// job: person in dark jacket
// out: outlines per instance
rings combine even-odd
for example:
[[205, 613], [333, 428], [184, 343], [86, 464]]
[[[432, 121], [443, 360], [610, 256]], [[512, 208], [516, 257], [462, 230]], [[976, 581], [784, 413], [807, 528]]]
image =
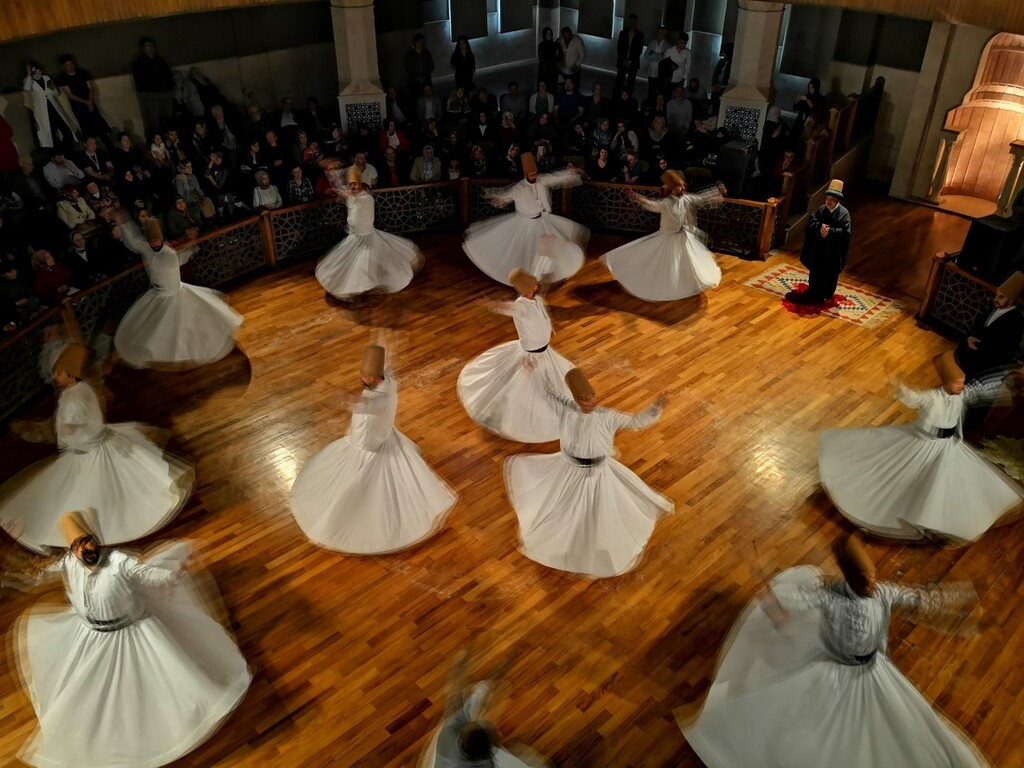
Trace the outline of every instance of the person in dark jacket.
[[421, 34], [416, 34], [413, 39], [412, 43], [405, 56], [405, 68], [407, 79], [408, 91], [414, 98], [418, 98], [423, 92], [423, 87], [432, 84], [431, 76], [434, 68], [432, 57], [425, 45], [425, 37]]
[[810, 271], [808, 288], [801, 292], [792, 291], [786, 294], [785, 299], [794, 304], [809, 305], [822, 304], [831, 300], [835, 293], [840, 275], [845, 266], [852, 232], [852, 222], [849, 212], [841, 203], [843, 196], [843, 181], [832, 179], [826, 192], [825, 203], [811, 215], [800, 260]]
[[1024, 316], [1015, 303], [1024, 288], [1024, 273], [1018, 271], [1014, 273], [1000, 285], [993, 299], [994, 309], [986, 309], [979, 313], [968, 332], [955, 350], [956, 362], [964, 372], [968, 381], [976, 380], [987, 373], [994, 373], [1010, 365], [1020, 353], [1022, 336], [1024, 336]]

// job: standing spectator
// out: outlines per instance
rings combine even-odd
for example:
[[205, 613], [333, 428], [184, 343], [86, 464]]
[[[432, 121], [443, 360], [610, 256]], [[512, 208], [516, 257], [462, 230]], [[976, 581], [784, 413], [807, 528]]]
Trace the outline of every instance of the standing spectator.
[[558, 65], [560, 53], [559, 46], [555, 40], [552, 28], [546, 26], [542, 31], [542, 38], [538, 46], [538, 59], [537, 82], [543, 82], [555, 86], [558, 81]]
[[636, 14], [630, 14], [623, 29], [619, 34], [617, 42], [617, 74], [615, 85], [616, 92], [625, 87], [632, 92], [635, 86], [635, 81], [639, 68], [644, 47], [644, 36], [642, 32], [636, 29], [638, 18]]
[[664, 88], [660, 80], [660, 65], [672, 45], [666, 38], [667, 31], [664, 25], [657, 27], [655, 39], [648, 44], [643, 60], [648, 79], [648, 100], [654, 99], [657, 94], [664, 92]]
[[60, 191], [69, 185], [75, 186], [84, 179], [84, 173], [71, 161], [66, 158], [63, 150], [55, 149], [50, 160], [43, 168], [43, 175], [48, 184], [54, 189]]
[[224, 105], [228, 105], [233, 117], [239, 113], [235, 106], [227, 101], [216, 85], [206, 77], [199, 67], [192, 66], [188, 72], [188, 77], [206, 110], [207, 114], [211, 114], [214, 106], [219, 106], [224, 110]]
[[424, 92], [424, 86], [432, 85], [431, 78], [434, 66], [431, 54], [425, 45], [425, 37], [421, 34], [415, 34], [412, 43], [405, 56], [405, 68], [409, 93], [415, 97]]
[[693, 109], [692, 102], [686, 98], [684, 86], [680, 84], [675, 87], [674, 96], [668, 103], [666, 107], [666, 119], [668, 128], [682, 138], [688, 134], [693, 120]]
[[399, 94], [397, 90], [394, 86], [389, 86], [386, 91], [385, 105], [387, 119], [392, 120], [399, 126], [411, 125], [416, 118], [416, 106], [403, 94]]
[[472, 92], [474, 88], [475, 66], [475, 57], [471, 49], [468, 37], [461, 34], [457, 39], [456, 47], [450, 58], [450, 63], [454, 76], [456, 86], [461, 87], [467, 92]]
[[185, 200], [193, 219], [197, 222], [201, 222], [203, 217], [203, 207], [207, 205], [205, 193], [193, 171], [193, 165], [191, 160], [186, 160], [179, 165], [178, 172], [174, 179], [174, 189], [176, 194]]
[[538, 116], [541, 114], [554, 114], [554, 96], [548, 92], [546, 81], [542, 80], [538, 82], [538, 90], [530, 97], [528, 108], [531, 116]]
[[520, 94], [518, 84], [515, 80], [508, 83], [508, 91], [500, 97], [499, 103], [501, 112], [511, 112], [518, 123], [523, 123], [528, 113], [528, 100], [525, 94]]
[[411, 180], [414, 184], [428, 183], [441, 180], [441, 166], [440, 162], [434, 155], [434, 149], [432, 145], [428, 144], [423, 147], [421, 156], [416, 158], [410, 174]]
[[110, 127], [100, 113], [96, 102], [94, 85], [91, 73], [86, 70], [78, 68], [75, 58], [70, 54], [64, 54], [59, 58], [64, 71], [56, 80], [57, 85], [69, 101], [71, 109], [84, 136], [97, 136], [109, 149], [113, 149], [110, 140]]
[[442, 106], [440, 100], [433, 94], [433, 90], [431, 84], [427, 84], [423, 86], [421, 94], [417, 102], [417, 116], [421, 127], [426, 126], [431, 119], [440, 119], [442, 115]]
[[720, 51], [720, 58], [712, 75], [711, 85], [712, 87], [712, 97], [719, 100], [721, 96], [728, 87], [731, 74], [731, 65], [734, 47], [734, 43], [730, 42], [722, 45]]
[[359, 170], [362, 184], [368, 188], [372, 188], [376, 186], [378, 181], [378, 174], [375, 167], [367, 162], [367, 152], [357, 152], [354, 156], [353, 166]]
[[59, 90], [37, 62], [30, 62], [26, 67], [27, 74], [23, 82], [25, 105], [32, 113], [36, 126], [36, 136], [39, 146], [45, 148], [59, 148], [66, 152], [74, 149], [77, 136], [78, 125], [66, 96]]
[[280, 208], [283, 204], [281, 196], [277, 187], [271, 183], [270, 174], [264, 170], [258, 170], [256, 174], [257, 185], [253, 193], [253, 208], [256, 210], [274, 210]]
[[688, 79], [691, 63], [691, 52], [687, 47], [689, 35], [682, 31], [677, 42], [668, 52], [664, 60], [671, 72], [665, 93], [674, 93], [676, 86], [680, 84], [684, 85]]
[[312, 184], [309, 179], [304, 177], [301, 166], [296, 165], [291, 171], [291, 176], [288, 181], [287, 188], [287, 200], [290, 205], [300, 204], [309, 202], [314, 199], [314, 190]]
[[570, 28], [566, 26], [561, 29], [561, 35], [558, 42], [559, 54], [559, 74], [564, 81], [570, 78], [577, 82], [586, 56], [586, 49], [584, 43], [578, 36], [574, 36]]
[[583, 115], [584, 121], [589, 128], [597, 123], [600, 119], [610, 117], [611, 111], [611, 105], [609, 99], [603, 95], [603, 89], [600, 83], [595, 83], [592, 88], [592, 95], [584, 101], [584, 111]]
[[146, 128], [151, 132], [159, 131], [174, 116], [175, 106], [174, 96], [175, 84], [174, 75], [167, 61], [157, 55], [155, 43], [152, 38], [146, 37], [140, 41], [141, 53], [133, 62], [133, 77], [139, 96]]
[[79, 156], [79, 163], [82, 170], [89, 179], [110, 183], [114, 175], [114, 165], [105, 152], [99, 149], [97, 139], [91, 136], [85, 139], [83, 152]]

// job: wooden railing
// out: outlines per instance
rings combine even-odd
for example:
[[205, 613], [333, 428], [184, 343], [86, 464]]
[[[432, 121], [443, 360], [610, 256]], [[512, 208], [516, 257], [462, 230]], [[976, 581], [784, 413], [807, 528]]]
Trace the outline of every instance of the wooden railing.
[[992, 307], [992, 300], [998, 289], [996, 285], [990, 283], [961, 268], [955, 261], [959, 253], [938, 252], [933, 258], [925, 291], [917, 316], [924, 321], [958, 334], [966, 333], [980, 313]]
[[[194, 250], [186, 268], [186, 279], [194, 284], [215, 288], [258, 272], [321, 254], [345, 236], [346, 206], [335, 197], [271, 211], [265, 211], [204, 234], [178, 246]], [[117, 324], [136, 298], [150, 287], [144, 268], [138, 265], [66, 298], [60, 306], [47, 310], [22, 329], [0, 340], [0, 418], [5, 418], [43, 390], [38, 370], [38, 359], [49, 334], [98, 346], [99, 337], [112, 336]], [[386, 232], [403, 233], [459, 231], [473, 222], [504, 212], [491, 205], [481, 192], [514, 183], [507, 179], [462, 179], [455, 181], [379, 190], [375, 192], [375, 225]], [[626, 194], [627, 189], [655, 197], [659, 188], [587, 182], [580, 186], [564, 189], [553, 195], [553, 209], [599, 230], [638, 233], [654, 232], [658, 225], [657, 216], [639, 207]], [[764, 260], [772, 243], [779, 201], [773, 198], [767, 202], [727, 199], [720, 205], [700, 209], [697, 222], [709, 235], [713, 249]]]

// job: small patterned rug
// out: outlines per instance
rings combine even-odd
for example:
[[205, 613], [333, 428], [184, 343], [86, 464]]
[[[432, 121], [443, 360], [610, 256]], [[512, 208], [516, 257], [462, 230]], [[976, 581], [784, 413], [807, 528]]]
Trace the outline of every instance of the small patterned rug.
[[[904, 309], [903, 305], [892, 299], [840, 282], [832, 301], [817, 305], [801, 305], [782, 300], [784, 307], [795, 314], [812, 316], [821, 315], [835, 317], [865, 328], [875, 327], [895, 317]], [[801, 292], [807, 289], [808, 271], [800, 266], [784, 265], [775, 267], [747, 281], [744, 285], [781, 297], [791, 291]]]

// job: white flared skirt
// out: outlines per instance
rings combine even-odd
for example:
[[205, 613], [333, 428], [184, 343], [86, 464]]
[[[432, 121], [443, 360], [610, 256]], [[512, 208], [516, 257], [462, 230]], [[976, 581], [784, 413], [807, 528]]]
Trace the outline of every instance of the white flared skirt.
[[183, 283], [177, 291], [163, 292], [151, 289], [136, 300], [119, 324], [114, 339], [115, 348], [127, 364], [140, 369], [163, 364], [181, 367], [194, 367], [215, 362], [230, 353], [235, 344], [235, 333], [242, 323], [242, 316], [232, 310], [218, 291]]
[[470, 417], [486, 429], [506, 439], [527, 443], [547, 442], [558, 439], [559, 414], [547, 396], [548, 389], [571, 396], [564, 382], [565, 375], [574, 365], [549, 347], [543, 353], [531, 353], [524, 350], [518, 340], [489, 349], [466, 365], [460, 374], [457, 389], [459, 398]]
[[347, 436], [333, 442], [306, 462], [293, 483], [290, 509], [308, 539], [321, 546], [349, 554], [382, 554], [410, 547], [428, 538], [440, 529], [457, 496], [429, 467], [413, 442], [396, 430], [392, 431], [380, 450], [371, 452], [355, 447]]
[[72, 510], [90, 510], [90, 520], [98, 527], [97, 534], [104, 544], [118, 544], [133, 541], [155, 532], [171, 521], [190, 497], [194, 484], [194, 470], [149, 440], [137, 424], [108, 424], [106, 437], [101, 444], [84, 453], [67, 450], [32, 465], [0, 486], [0, 518], [5, 528], [24, 546], [36, 552], [45, 552], [44, 546], [66, 547], [66, 540], [59, 526], [60, 517]]
[[422, 260], [419, 248], [411, 241], [376, 229], [367, 235], [349, 235], [337, 244], [321, 258], [315, 270], [316, 278], [326, 291], [336, 297], [347, 298], [368, 293], [392, 293], [400, 291], [410, 283]]
[[609, 456], [599, 466], [581, 467], [560, 452], [555, 454], [511, 456], [504, 464], [506, 489], [519, 521], [522, 550], [527, 557], [548, 567], [595, 577], [616, 576], [631, 570], [638, 562], [660, 516], [673, 510], [674, 502], [649, 488], [635, 473]]
[[[513, 269], [522, 269], [540, 278], [546, 277], [552, 282], [564, 280], [578, 272], [583, 266], [586, 247], [590, 234], [587, 228], [568, 219], [549, 213], [542, 213], [538, 218], [527, 218], [511, 213], [474, 223], [466, 231], [463, 249], [476, 266], [493, 279], [505, 285], [509, 285], [508, 276]], [[542, 259], [540, 236], [544, 234], [555, 235], [547, 256], [550, 260], [550, 266], [546, 266]], [[546, 268], [551, 270], [551, 276], [543, 275]]]
[[[686, 739], [709, 768], [761, 768], [772, 765], [793, 768], [959, 768], [989, 765], [974, 745], [934, 709], [882, 651], [871, 662], [858, 666], [843, 665], [827, 655], [820, 638], [821, 611], [793, 608], [788, 621], [777, 630], [756, 600], [738, 620], [724, 649], [700, 716], [681, 726]], [[784, 608], [795, 589], [817, 585], [821, 575], [817, 568], [802, 566], [784, 571], [773, 580], [773, 588]]]
[[819, 467], [822, 484], [839, 511], [857, 525], [879, 535], [896, 538], [915, 539], [932, 532], [965, 544], [978, 538], [1002, 517], [1024, 503], [1024, 488], [1013, 481], [959, 438], [935, 438], [910, 424], [891, 427], [827, 430], [821, 434], [819, 444]]
[[186, 577], [170, 590], [149, 590], [144, 617], [124, 629], [103, 633], [93, 630], [71, 609], [55, 611], [52, 606], [37, 606], [20, 618], [17, 627], [19, 669], [37, 714], [38, 728], [18, 757], [27, 764], [47, 768], [153, 768], [171, 763], [203, 743], [235, 709], [248, 689], [252, 674], [230, 634], [209, 614], [191, 579]]
[[721, 280], [722, 273], [711, 251], [692, 233], [683, 231], [675, 233], [657, 232], [628, 243], [605, 254], [602, 259], [615, 279], [632, 295], [648, 301], [668, 301], [686, 298], [717, 287]]

